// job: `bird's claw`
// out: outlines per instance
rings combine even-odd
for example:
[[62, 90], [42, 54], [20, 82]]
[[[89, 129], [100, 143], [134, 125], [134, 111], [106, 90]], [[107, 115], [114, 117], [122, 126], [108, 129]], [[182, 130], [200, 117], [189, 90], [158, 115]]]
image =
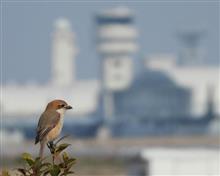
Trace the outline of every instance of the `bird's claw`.
[[55, 151], [56, 145], [52, 142], [48, 142], [47, 145], [50, 150], [51, 153], [53, 154]]

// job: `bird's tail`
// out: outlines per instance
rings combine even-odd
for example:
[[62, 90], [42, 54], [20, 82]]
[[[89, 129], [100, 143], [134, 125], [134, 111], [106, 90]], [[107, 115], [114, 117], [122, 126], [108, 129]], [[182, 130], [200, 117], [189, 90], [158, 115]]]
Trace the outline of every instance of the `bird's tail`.
[[43, 157], [43, 154], [45, 145], [45, 141], [41, 141], [40, 143], [40, 147], [39, 156], [42, 160]]

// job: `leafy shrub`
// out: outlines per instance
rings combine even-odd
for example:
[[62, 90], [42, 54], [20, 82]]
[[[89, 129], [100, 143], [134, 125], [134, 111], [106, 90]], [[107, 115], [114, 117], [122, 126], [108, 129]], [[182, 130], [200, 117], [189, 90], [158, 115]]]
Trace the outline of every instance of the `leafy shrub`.
[[[57, 144], [60, 140], [55, 144], [53, 145], [47, 145], [50, 150], [50, 155], [42, 159], [39, 157], [34, 158], [31, 154], [27, 153], [23, 153], [22, 156], [22, 160], [23, 160], [25, 164], [24, 168], [18, 168], [17, 171], [23, 176], [64, 176], [69, 175], [74, 173], [72, 170], [73, 165], [76, 163], [76, 159], [69, 156], [67, 152], [63, 151], [71, 144], [65, 144], [65, 143], [58, 145]], [[10, 176], [9, 172], [3, 170], [2, 175], [5, 176]], [[59, 162], [55, 162], [56, 159], [59, 159]]]

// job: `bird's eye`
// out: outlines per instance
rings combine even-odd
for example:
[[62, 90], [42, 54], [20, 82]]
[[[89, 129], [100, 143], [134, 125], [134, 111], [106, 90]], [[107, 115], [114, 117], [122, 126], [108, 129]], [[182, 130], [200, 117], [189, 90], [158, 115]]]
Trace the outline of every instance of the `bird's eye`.
[[61, 104], [60, 107], [62, 108], [66, 105], [63, 104]]

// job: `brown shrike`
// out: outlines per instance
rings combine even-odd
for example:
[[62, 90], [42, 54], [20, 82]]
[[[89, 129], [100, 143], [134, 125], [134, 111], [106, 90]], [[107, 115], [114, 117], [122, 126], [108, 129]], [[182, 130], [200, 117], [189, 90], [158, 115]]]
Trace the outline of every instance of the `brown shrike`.
[[66, 111], [67, 110], [72, 109], [72, 107], [62, 100], [53, 100], [47, 105], [45, 110], [40, 117], [37, 128], [37, 132], [35, 140], [35, 144], [38, 144], [36, 143], [40, 142], [40, 150], [39, 154], [40, 158], [42, 158], [45, 145], [49, 142], [50, 143], [54, 141], [59, 135], [61, 132], [63, 125], [64, 115]]

